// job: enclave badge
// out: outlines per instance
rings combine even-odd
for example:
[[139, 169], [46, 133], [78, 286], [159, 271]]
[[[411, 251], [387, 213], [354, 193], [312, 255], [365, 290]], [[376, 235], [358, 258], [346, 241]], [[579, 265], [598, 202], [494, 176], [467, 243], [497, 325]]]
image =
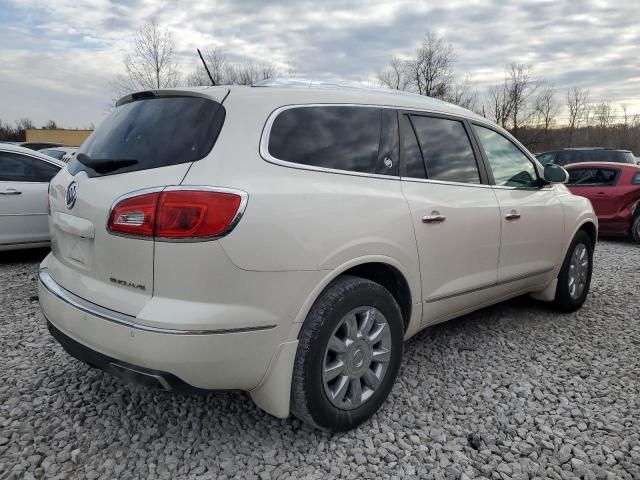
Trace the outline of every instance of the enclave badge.
[[69, 185], [67, 189], [66, 196], [66, 205], [68, 209], [71, 209], [75, 204], [77, 196], [77, 193], [78, 185], [76, 181], [72, 181]]

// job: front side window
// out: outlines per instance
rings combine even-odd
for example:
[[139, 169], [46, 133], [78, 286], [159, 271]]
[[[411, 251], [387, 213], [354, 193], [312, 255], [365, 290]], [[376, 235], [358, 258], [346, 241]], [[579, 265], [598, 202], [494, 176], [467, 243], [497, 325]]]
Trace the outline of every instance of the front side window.
[[639, 185], [640, 183], [640, 172], [639, 172], [635, 174], [634, 175], [632, 178], [632, 184], [637, 185]]
[[571, 169], [569, 173], [569, 185], [578, 186], [611, 186], [615, 184], [618, 171], [614, 169], [594, 168], [581, 168], [579, 169]]
[[462, 122], [460, 121], [435, 117], [419, 116], [411, 116], [411, 118], [422, 154], [426, 169], [427, 179], [461, 183], [480, 184], [480, 177], [472, 146]]
[[[275, 119], [271, 127], [268, 143], [268, 153], [276, 159], [302, 165], [364, 173], [390, 175], [398, 175], [397, 114], [391, 109], [382, 114], [384, 109], [373, 107], [334, 106], [294, 107], [281, 112]], [[381, 131], [384, 125], [385, 132]]]
[[508, 139], [502, 135], [488, 128], [474, 125], [474, 128], [483, 147], [486, 156], [494, 177], [495, 185], [500, 186], [516, 187], [527, 188], [536, 186], [538, 177], [533, 163], [529, 159], [519, 148]]
[[32, 182], [47, 183], [58, 173], [59, 168], [44, 161], [27, 156], [11, 152], [0, 152], [0, 181], [19, 182]]

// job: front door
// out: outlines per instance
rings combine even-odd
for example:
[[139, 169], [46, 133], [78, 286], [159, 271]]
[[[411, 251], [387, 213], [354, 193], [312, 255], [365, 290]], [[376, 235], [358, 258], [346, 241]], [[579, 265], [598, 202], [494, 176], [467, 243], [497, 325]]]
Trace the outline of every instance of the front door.
[[14, 152], [0, 151], [0, 244], [8, 245], [13, 244], [47, 242], [49, 238], [47, 211], [47, 196], [49, 180], [58, 172], [58, 167], [33, 157]]
[[533, 162], [518, 146], [505, 136], [489, 127], [474, 125], [474, 130], [482, 148], [495, 184], [493, 188], [500, 208], [501, 222], [501, 236], [498, 272], [498, 283], [504, 283], [529, 278], [534, 282], [539, 281], [541, 275], [549, 273], [563, 261], [564, 225], [564, 216], [562, 206], [553, 187], [541, 183], [538, 172]]
[[488, 288], [496, 283], [500, 235], [500, 221], [498, 205], [491, 187], [484, 183], [465, 124], [460, 119], [416, 114], [404, 114], [401, 121], [403, 156], [402, 186], [413, 220], [420, 263], [423, 303], [423, 323], [431, 323], [464, 307], [459, 300], [464, 294]]

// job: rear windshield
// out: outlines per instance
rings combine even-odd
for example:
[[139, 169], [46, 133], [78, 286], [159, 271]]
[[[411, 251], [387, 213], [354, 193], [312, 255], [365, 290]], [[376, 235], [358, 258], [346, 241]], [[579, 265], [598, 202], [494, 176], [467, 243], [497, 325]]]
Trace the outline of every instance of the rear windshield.
[[84, 143], [69, 166], [69, 171], [73, 174], [85, 170], [90, 177], [142, 170], [196, 161], [207, 155], [211, 150], [223, 125], [225, 112], [221, 104], [213, 100], [199, 97], [176, 96], [148, 98], [137, 100], [117, 107], [99, 126]]
[[569, 150], [567, 151], [560, 151], [556, 163], [563, 165], [575, 163], [592, 162], [605, 162], [624, 163], [631, 164], [635, 163], [632, 154], [626, 151], [608, 150]]

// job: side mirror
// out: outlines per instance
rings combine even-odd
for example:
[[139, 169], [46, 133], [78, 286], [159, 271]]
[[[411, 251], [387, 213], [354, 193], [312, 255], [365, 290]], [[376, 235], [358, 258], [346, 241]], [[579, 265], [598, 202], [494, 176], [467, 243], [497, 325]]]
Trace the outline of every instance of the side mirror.
[[552, 184], [557, 183], [567, 183], [569, 179], [569, 175], [567, 171], [562, 167], [556, 164], [549, 163], [544, 166], [544, 180]]

